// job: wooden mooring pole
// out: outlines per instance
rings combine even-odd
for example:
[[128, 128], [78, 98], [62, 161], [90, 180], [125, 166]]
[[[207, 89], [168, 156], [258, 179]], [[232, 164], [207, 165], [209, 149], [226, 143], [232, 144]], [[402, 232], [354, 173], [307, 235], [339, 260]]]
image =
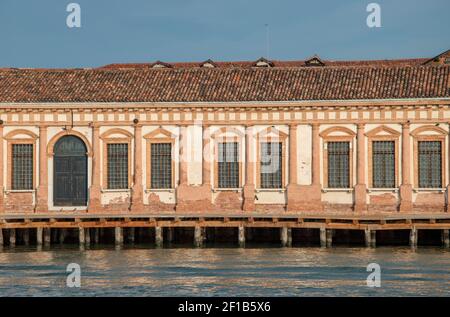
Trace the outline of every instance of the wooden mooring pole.
[[243, 226], [239, 226], [238, 229], [238, 239], [239, 247], [244, 247], [245, 245], [245, 227]]
[[445, 248], [449, 248], [450, 246], [450, 230], [448, 229], [443, 229], [442, 232], [442, 241], [443, 245]]
[[366, 247], [375, 247], [376, 245], [376, 232], [377, 231], [366, 228], [368, 229], [365, 229], [365, 243]]
[[162, 227], [155, 227], [155, 243], [156, 247], [162, 247], [163, 245], [163, 232]]
[[51, 228], [45, 228], [43, 229], [44, 241], [44, 245], [45, 245], [49, 246], [51, 243]]
[[409, 243], [411, 247], [417, 247], [418, 239], [418, 233], [416, 228], [414, 227], [412, 227], [410, 231], [410, 239], [409, 237], [410, 242], [411, 243]]
[[23, 241], [25, 246], [28, 246], [29, 244], [29, 235], [30, 229], [23, 229], [23, 236], [22, 234]]
[[195, 226], [194, 233], [194, 243], [195, 247], [201, 247], [203, 244], [203, 232], [201, 227], [199, 226]]
[[123, 244], [123, 228], [121, 227], [115, 227], [115, 243], [116, 245], [120, 245]]
[[291, 247], [292, 245], [292, 229], [290, 228], [284, 227], [280, 229], [281, 243], [282, 247]]
[[36, 230], [36, 242], [38, 246], [41, 246], [43, 242], [43, 229], [42, 227], [38, 227]]
[[16, 242], [16, 229], [10, 229], [10, 234], [9, 239], [10, 245], [11, 247], [15, 246]]

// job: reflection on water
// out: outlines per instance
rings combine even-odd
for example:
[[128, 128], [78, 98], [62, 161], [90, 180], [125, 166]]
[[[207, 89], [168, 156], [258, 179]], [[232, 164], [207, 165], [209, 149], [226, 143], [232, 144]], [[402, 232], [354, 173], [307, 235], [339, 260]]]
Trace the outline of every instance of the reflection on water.
[[[315, 248], [172, 248], [158, 249], [136, 246], [117, 249], [105, 246], [82, 250], [77, 247], [55, 246], [50, 249], [37, 250], [33, 247], [18, 247], [0, 252], [0, 296], [194, 296], [392, 296], [421, 295], [450, 296], [450, 250], [439, 248], [421, 248], [414, 250], [407, 248], [331, 248], [327, 249]], [[82, 270], [82, 284], [80, 289], [66, 287], [66, 266], [70, 263], [79, 263]], [[381, 288], [370, 288], [366, 286], [366, 265], [373, 262], [380, 264], [382, 272]]]

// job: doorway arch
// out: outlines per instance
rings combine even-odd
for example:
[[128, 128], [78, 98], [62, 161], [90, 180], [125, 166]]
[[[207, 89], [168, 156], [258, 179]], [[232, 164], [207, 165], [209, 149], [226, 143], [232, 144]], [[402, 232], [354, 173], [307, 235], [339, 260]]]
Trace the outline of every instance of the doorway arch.
[[85, 143], [79, 137], [72, 135], [67, 135], [62, 137], [56, 142], [54, 147], [53, 176], [53, 194], [54, 206], [87, 206], [87, 175], [88, 171], [87, 164], [87, 148]]

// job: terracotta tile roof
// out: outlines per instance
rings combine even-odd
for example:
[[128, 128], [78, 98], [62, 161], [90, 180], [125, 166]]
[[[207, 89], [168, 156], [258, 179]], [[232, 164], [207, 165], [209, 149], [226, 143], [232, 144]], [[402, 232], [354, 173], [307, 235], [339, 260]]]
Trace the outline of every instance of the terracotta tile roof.
[[153, 69], [140, 67], [128, 69], [107, 68], [85, 69], [0, 69], [0, 102], [180, 102], [211, 102], [333, 100], [450, 97], [450, 66], [441, 65], [433, 66], [406, 66], [401, 63], [388, 64], [380, 62], [382, 66], [346, 66], [296, 67], [284, 61], [286, 67], [277, 67], [274, 61], [275, 67], [266, 68], [246, 67], [221, 67], [211, 68], [191, 67], [182, 68], [178, 67]]
[[[348, 61], [322, 60], [316, 55], [312, 57], [318, 58], [327, 66], [356, 66], [354, 67], [363, 66], [418, 66], [428, 61], [430, 58], [401, 59], [393, 60], [354, 60]], [[153, 63], [116, 63], [98, 67], [102, 69], [118, 69], [141, 68], [151, 68], [160, 61]], [[255, 61], [232, 61], [228, 62], [207, 60], [213, 62], [216, 67], [223, 68], [249, 68], [254, 66]], [[305, 67], [310, 58], [306, 60], [292, 60], [288, 61], [270, 60], [274, 67]], [[176, 62], [172, 63], [163, 63], [175, 68], [196, 68], [201, 66], [204, 62]]]

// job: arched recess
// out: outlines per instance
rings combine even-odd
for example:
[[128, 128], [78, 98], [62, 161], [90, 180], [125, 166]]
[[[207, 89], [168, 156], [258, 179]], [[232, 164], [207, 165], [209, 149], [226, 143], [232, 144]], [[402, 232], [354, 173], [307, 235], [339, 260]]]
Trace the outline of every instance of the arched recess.
[[446, 132], [443, 128], [433, 125], [429, 125], [425, 126], [422, 126], [415, 129], [411, 132], [411, 134], [414, 138], [415, 137], [426, 135], [430, 136], [441, 135], [446, 136], [447, 134], [447, 130]]
[[[14, 130], [5, 135], [4, 139], [6, 140], [19, 139], [31, 139], [35, 140], [38, 139], [38, 135], [37, 135], [31, 131], [23, 129], [17, 129], [19, 130]], [[26, 138], [16, 138], [17, 135], [24, 135], [29, 136]]]
[[86, 156], [91, 157], [93, 153], [92, 152], [92, 148], [90, 143], [84, 134], [74, 130], [64, 130], [52, 137], [47, 146], [47, 154], [50, 158], [54, 156], [54, 147], [57, 142], [60, 138], [64, 136], [71, 135], [75, 136], [81, 139], [84, 143], [86, 147], [87, 151]]
[[242, 138], [244, 137], [244, 133], [238, 129], [237, 129], [233, 127], [224, 127], [220, 128], [210, 135], [214, 139], [233, 138], [233, 136], [227, 135], [225, 134], [229, 134], [234, 135], [234, 137]]
[[87, 206], [88, 177], [87, 147], [83, 140], [79, 137], [74, 135], [65, 135], [58, 139], [54, 146], [53, 169], [53, 202], [54, 206]]

